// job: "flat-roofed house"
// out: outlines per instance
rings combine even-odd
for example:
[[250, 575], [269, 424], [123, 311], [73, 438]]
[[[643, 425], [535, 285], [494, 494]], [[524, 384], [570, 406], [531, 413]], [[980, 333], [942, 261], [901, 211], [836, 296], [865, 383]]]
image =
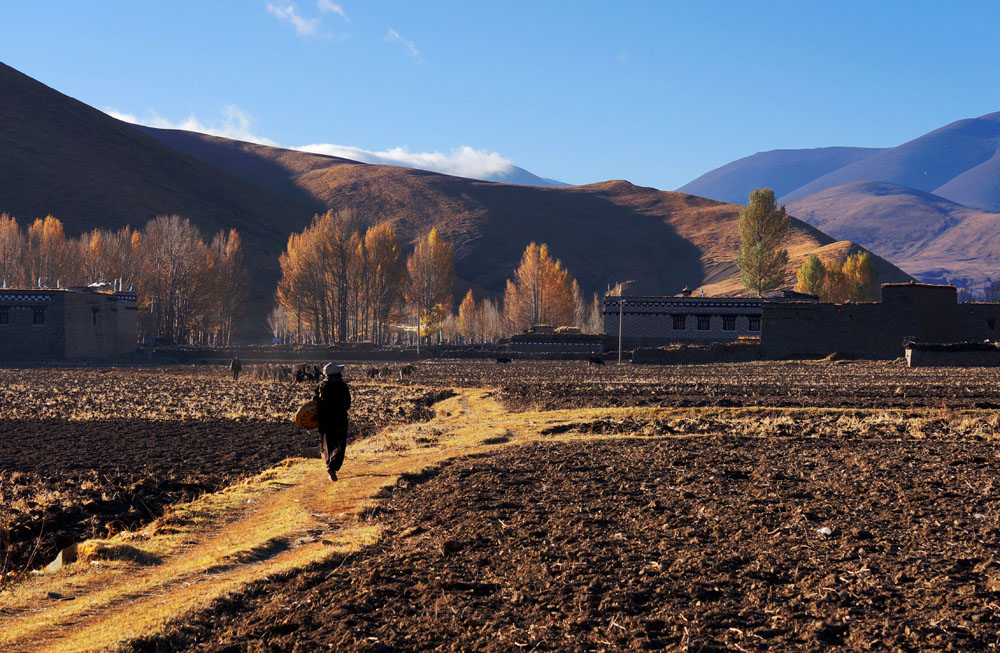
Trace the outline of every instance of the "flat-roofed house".
[[64, 360], [110, 360], [133, 353], [137, 346], [136, 310], [137, 300], [135, 293], [96, 288], [82, 287], [65, 289], [39, 288], [0, 288], [0, 361]]

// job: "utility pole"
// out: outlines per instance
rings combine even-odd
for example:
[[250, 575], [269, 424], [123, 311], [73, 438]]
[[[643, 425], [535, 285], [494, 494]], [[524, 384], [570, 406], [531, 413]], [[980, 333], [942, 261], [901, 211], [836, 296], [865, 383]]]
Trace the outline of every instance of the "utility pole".
[[420, 306], [419, 301], [416, 304], [416, 343], [417, 359], [420, 360], [420, 337], [421, 333], [420, 324]]
[[154, 344], [155, 333], [153, 321], [154, 317], [154, 303], [155, 297], [151, 296], [150, 297], [149, 329], [148, 332], [148, 363], [151, 364]]
[[619, 294], [619, 323], [618, 346], [618, 364], [620, 365], [622, 361], [622, 344], [623, 336], [622, 332], [623, 324], [623, 295]]

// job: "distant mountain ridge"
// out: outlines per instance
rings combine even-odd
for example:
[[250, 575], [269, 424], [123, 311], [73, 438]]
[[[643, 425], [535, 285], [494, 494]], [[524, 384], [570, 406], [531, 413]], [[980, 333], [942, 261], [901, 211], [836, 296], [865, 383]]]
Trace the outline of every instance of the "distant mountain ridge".
[[777, 150], [752, 155], [709, 172], [679, 189], [717, 199], [743, 203], [752, 187], [772, 187], [790, 213], [837, 238], [852, 240], [889, 259], [924, 282], [949, 282], [976, 287], [1000, 278], [998, 215], [1000, 211], [1000, 112], [954, 122], [895, 147], [879, 149], [849, 148], [821, 148], [814, 150]]
[[881, 151], [876, 148], [835, 147], [810, 149], [783, 149], [757, 153], [717, 168], [680, 187], [678, 191], [738, 204], [745, 204], [751, 191], [756, 188], [770, 187], [778, 197], [788, 194], [819, 177]]
[[1000, 211], [1000, 111], [975, 118], [959, 120], [895, 147], [880, 148], [832, 147], [801, 150], [772, 150], [743, 158], [706, 173], [677, 190], [725, 201], [744, 203], [750, 191], [756, 187], [771, 187], [781, 202], [789, 202], [836, 186], [863, 181], [881, 181], [931, 193], [967, 206], [992, 211]]

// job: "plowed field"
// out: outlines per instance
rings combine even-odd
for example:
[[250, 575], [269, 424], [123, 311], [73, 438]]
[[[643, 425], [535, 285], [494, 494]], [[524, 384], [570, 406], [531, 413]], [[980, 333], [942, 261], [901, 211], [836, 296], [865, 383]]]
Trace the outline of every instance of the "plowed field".
[[397, 487], [381, 516], [389, 533], [381, 543], [347, 559], [336, 559], [295, 576], [260, 583], [182, 627], [169, 638], [137, 645], [139, 649], [242, 650], [487, 650], [819, 650], [835, 644], [858, 650], [977, 650], [996, 644], [1000, 625], [1000, 527], [996, 487], [1000, 458], [992, 441], [768, 439], [710, 436], [544, 443], [451, 464], [437, 474]]
[[[22, 570], [33, 556], [33, 566], [50, 560], [60, 548], [76, 541], [134, 527], [156, 518], [167, 505], [225, 487], [241, 477], [253, 475], [318, 444], [316, 433], [302, 430], [289, 421], [297, 406], [311, 397], [312, 385], [242, 380], [235, 385], [219, 369], [165, 368], [161, 369], [85, 369], [72, 371], [0, 370], [0, 569], [7, 572]], [[390, 424], [427, 419], [433, 414], [429, 406], [446, 393], [417, 386], [404, 387], [353, 383], [352, 438], [367, 436]]]

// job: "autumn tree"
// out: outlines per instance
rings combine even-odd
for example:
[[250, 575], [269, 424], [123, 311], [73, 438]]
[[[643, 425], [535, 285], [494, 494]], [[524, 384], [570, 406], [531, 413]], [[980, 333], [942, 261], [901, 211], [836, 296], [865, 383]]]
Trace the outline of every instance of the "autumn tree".
[[552, 260], [546, 243], [539, 245], [533, 242], [526, 247], [513, 278], [507, 281], [504, 299], [504, 312], [513, 329], [519, 330], [534, 324], [572, 325], [576, 323], [576, 307], [580, 293], [578, 285], [559, 260]]
[[214, 237], [209, 247], [210, 255], [210, 273], [212, 277], [211, 289], [215, 302], [216, 319], [214, 326], [218, 327], [219, 343], [230, 345], [233, 331], [233, 321], [241, 312], [243, 303], [249, 294], [251, 287], [251, 277], [244, 260], [241, 238], [236, 230], [232, 229], [227, 232], [221, 231]]
[[418, 323], [418, 337], [438, 332], [442, 322], [450, 312], [455, 278], [453, 248], [441, 238], [436, 228], [430, 231], [427, 237], [419, 240], [415, 246], [413, 253], [408, 257], [406, 265], [407, 270], [406, 299], [414, 309]]
[[15, 218], [5, 213], [0, 216], [0, 286], [7, 287], [22, 285], [26, 282], [23, 265], [23, 260], [25, 249], [25, 241], [24, 236]]
[[46, 287], [51, 287], [75, 283], [81, 276], [79, 268], [79, 255], [73, 244], [66, 238], [62, 222], [50, 215], [43, 219], [37, 219], [28, 227], [26, 256], [24, 261], [25, 269], [30, 284]]
[[144, 231], [143, 240], [151, 245], [142, 251], [144, 264], [141, 277], [142, 292], [144, 303], [151, 306], [151, 312], [158, 332], [168, 338], [179, 341], [186, 339], [195, 327], [209, 297], [208, 288], [210, 281], [207, 274], [209, 258], [209, 252], [197, 227], [185, 218], [175, 215], [157, 217], [147, 224]]
[[797, 283], [794, 288], [795, 291], [814, 295], [818, 296], [822, 294], [824, 281], [825, 269], [821, 260], [815, 254], [811, 254], [805, 261], [797, 273]]
[[878, 292], [877, 273], [874, 262], [870, 253], [866, 251], [862, 251], [855, 254], [848, 256], [843, 266], [843, 270], [848, 286], [848, 298], [853, 302], [872, 302], [876, 300]]
[[743, 286], [760, 296], [765, 292], [775, 289], [783, 282], [788, 258], [787, 250], [782, 247], [790, 226], [784, 205], [778, 209], [773, 190], [767, 188], [753, 190], [750, 195], [748, 205], [740, 209], [739, 228], [741, 253], [737, 260]]
[[458, 334], [468, 342], [474, 342], [478, 333], [478, 325], [477, 304], [471, 288], [466, 294], [459, 306], [458, 313], [456, 320], [456, 327]]
[[842, 303], [848, 300], [850, 295], [850, 286], [840, 261], [835, 260], [831, 260], [826, 262], [824, 266], [823, 285], [820, 297], [822, 301], [832, 303]]
[[406, 273], [401, 248], [394, 231], [388, 223], [381, 223], [367, 229], [364, 236], [364, 246], [367, 252], [369, 282], [368, 287], [374, 341], [378, 343], [384, 342], [391, 311], [401, 298], [403, 280]]

